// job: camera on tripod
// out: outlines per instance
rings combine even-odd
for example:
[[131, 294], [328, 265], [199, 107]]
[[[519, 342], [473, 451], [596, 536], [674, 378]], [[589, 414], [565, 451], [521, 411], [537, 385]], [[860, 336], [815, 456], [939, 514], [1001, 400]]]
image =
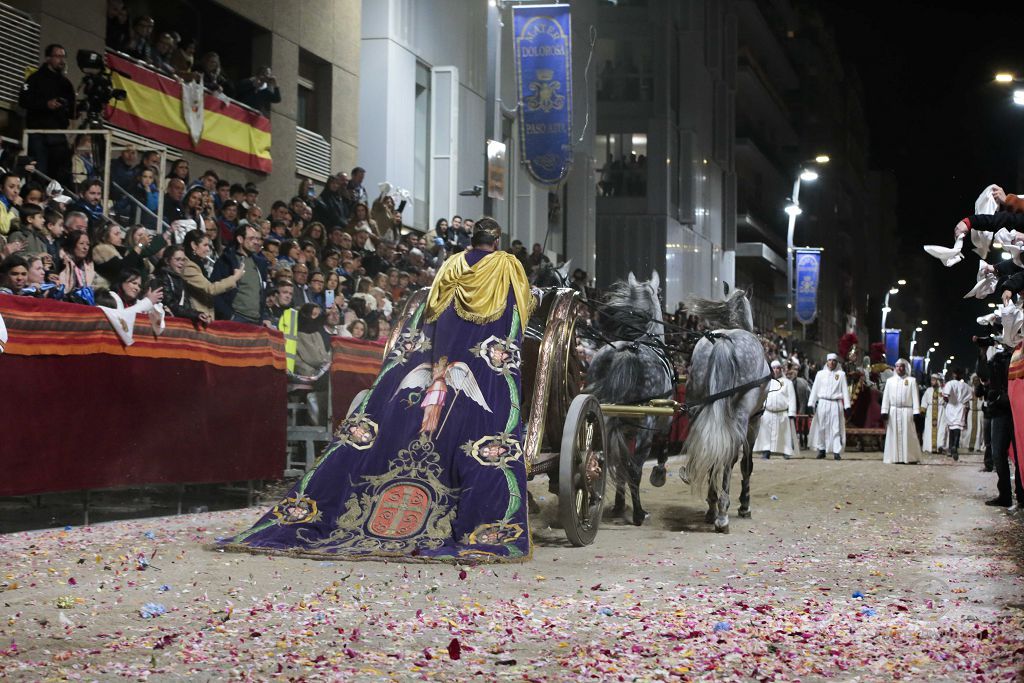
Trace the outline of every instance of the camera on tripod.
[[112, 100], [120, 101], [127, 99], [127, 91], [120, 89], [114, 88], [111, 78], [111, 71], [107, 68], [103, 55], [97, 52], [81, 48], [77, 53], [77, 64], [84, 74], [81, 84], [83, 99], [81, 103], [85, 108], [87, 116], [87, 121], [99, 121], [106, 105]]

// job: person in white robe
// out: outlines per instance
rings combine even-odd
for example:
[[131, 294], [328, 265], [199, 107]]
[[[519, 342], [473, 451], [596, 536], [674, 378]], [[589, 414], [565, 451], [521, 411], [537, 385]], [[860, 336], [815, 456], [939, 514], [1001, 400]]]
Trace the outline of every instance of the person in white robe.
[[931, 386], [926, 389], [920, 402], [920, 409], [925, 416], [922, 444], [922, 450], [926, 453], [943, 453], [947, 442], [947, 432], [945, 414], [942, 403], [942, 388], [940, 375], [934, 373], [931, 377]]
[[948, 442], [949, 454], [955, 462], [959, 460], [959, 450], [961, 434], [966, 422], [968, 404], [974, 393], [973, 389], [962, 380], [962, 372], [958, 369], [952, 369], [952, 379], [947, 381], [942, 390], [942, 395], [945, 402], [944, 410], [948, 431]]
[[895, 365], [895, 374], [885, 382], [882, 399], [881, 413], [887, 420], [883, 462], [888, 464], [897, 463], [903, 464], [920, 462], [921, 453], [913, 417], [920, 411], [920, 401], [916, 381], [910, 374], [910, 363], [904, 359], [899, 359]]
[[839, 367], [837, 354], [831, 353], [826, 356], [826, 366], [817, 372], [808, 401], [808, 410], [813, 410], [813, 417], [810, 429], [810, 446], [818, 451], [817, 459], [824, 459], [827, 451], [833, 453], [835, 460], [841, 460], [841, 454], [845, 445], [845, 413], [851, 406], [850, 395], [845, 373]]
[[968, 410], [961, 444], [967, 451], [976, 452], [983, 452], [985, 448], [983, 423], [984, 419], [983, 413], [984, 399], [979, 395], [981, 383], [979, 376], [973, 373], [970, 384], [973, 393], [968, 404]]
[[781, 454], [788, 460], [798, 448], [794, 424], [797, 411], [797, 399], [795, 389], [792, 382], [784, 376], [782, 364], [775, 359], [771, 364], [772, 378], [769, 382], [764, 412], [761, 417], [758, 434], [753, 448], [755, 452], [763, 452], [762, 458], [768, 460], [772, 453]]

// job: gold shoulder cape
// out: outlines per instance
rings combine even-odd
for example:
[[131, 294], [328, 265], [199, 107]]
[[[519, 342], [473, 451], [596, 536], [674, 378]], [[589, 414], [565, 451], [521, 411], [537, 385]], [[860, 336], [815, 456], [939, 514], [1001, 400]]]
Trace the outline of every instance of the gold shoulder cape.
[[503, 251], [496, 251], [489, 254], [472, 266], [467, 263], [464, 251], [446, 260], [437, 274], [427, 299], [427, 320], [434, 323], [453, 302], [458, 316], [469, 322], [480, 324], [493, 322], [501, 317], [506, 307], [508, 288], [512, 287], [516, 304], [524, 324], [532, 312], [534, 301], [526, 274], [520, 262], [512, 255]]

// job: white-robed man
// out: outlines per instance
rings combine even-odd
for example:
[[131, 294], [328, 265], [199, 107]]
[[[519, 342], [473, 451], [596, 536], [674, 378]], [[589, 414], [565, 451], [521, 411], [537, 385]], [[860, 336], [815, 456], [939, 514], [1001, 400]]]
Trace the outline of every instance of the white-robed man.
[[841, 454], [845, 444], [845, 411], [851, 407], [850, 396], [845, 374], [838, 364], [838, 356], [834, 353], [829, 353], [826, 358], [826, 366], [817, 372], [808, 401], [808, 410], [813, 410], [813, 417], [810, 429], [810, 446], [818, 451], [817, 459], [824, 459], [827, 451], [833, 453], [835, 460], [841, 460]]
[[783, 373], [783, 365], [775, 359], [771, 364], [772, 378], [769, 382], [764, 412], [761, 416], [759, 430], [753, 449], [756, 452], [761, 451], [763, 459], [769, 459], [772, 453], [781, 454], [788, 460], [797, 449], [794, 420], [797, 412], [797, 398], [793, 384]]
[[962, 380], [962, 371], [954, 368], [951, 373], [953, 378], [946, 383], [941, 391], [945, 402], [945, 414], [949, 437], [949, 454], [955, 462], [959, 460], [958, 448], [959, 449], [961, 433], [966, 423], [966, 416], [969, 401], [974, 394], [973, 389]]
[[983, 425], [984, 421], [983, 409], [984, 405], [983, 392], [980, 379], [977, 374], [972, 374], [970, 383], [973, 393], [968, 405], [965, 428], [963, 433], [961, 446], [970, 451], [981, 452], [985, 450]]
[[903, 464], [919, 462], [921, 455], [914, 420], [914, 416], [921, 410], [916, 380], [910, 376], [910, 363], [904, 359], [899, 359], [895, 365], [895, 374], [886, 380], [883, 393], [881, 411], [883, 417], [887, 417], [886, 435], [883, 462], [889, 464], [896, 463]]
[[922, 450], [926, 453], [941, 453], [945, 449], [947, 441], [947, 434], [945, 414], [941, 400], [942, 396], [941, 376], [933, 373], [930, 378], [931, 386], [926, 389], [920, 401], [920, 409], [925, 416], [922, 445]]

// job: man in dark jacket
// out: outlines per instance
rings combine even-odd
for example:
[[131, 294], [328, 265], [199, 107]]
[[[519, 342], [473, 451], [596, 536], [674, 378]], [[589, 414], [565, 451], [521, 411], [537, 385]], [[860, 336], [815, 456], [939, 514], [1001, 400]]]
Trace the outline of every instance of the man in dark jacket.
[[[45, 51], [45, 60], [40, 67], [26, 79], [19, 97], [19, 105], [26, 110], [26, 129], [48, 129], [61, 130], [70, 128], [76, 98], [74, 87], [64, 73], [66, 66], [66, 52], [64, 47], [58, 44], [49, 44]], [[70, 179], [71, 155], [65, 136], [58, 134], [34, 134], [29, 137], [29, 155], [35, 159], [37, 169], [67, 186]]]
[[[1011, 352], [1003, 346], [997, 346], [998, 350], [991, 358], [987, 358], [987, 349], [995, 344], [990, 337], [973, 337], [974, 342], [982, 347], [979, 355], [978, 374], [987, 384], [986, 401], [991, 422], [991, 451], [993, 463], [997, 474], [997, 497], [985, 502], [989, 506], [1010, 507], [1013, 503], [1009, 458], [1009, 450], [1014, 442], [1013, 435], [1014, 428], [1008, 391], [1008, 372]], [[1024, 505], [1024, 485], [1021, 481], [1019, 468], [1016, 477], [1016, 491], [1018, 507]]]
[[339, 175], [328, 178], [326, 187], [314, 203], [313, 208], [313, 220], [322, 223], [328, 231], [337, 226], [346, 227], [348, 220], [348, 207], [342, 191], [342, 180]]
[[246, 225], [237, 227], [233, 235], [234, 240], [231, 246], [227, 247], [214, 266], [211, 276], [211, 281], [216, 282], [233, 274], [237, 268], [244, 268], [244, 273], [235, 288], [215, 297], [214, 302], [217, 320], [228, 320], [258, 325], [270, 320], [264, 292], [268, 276], [267, 261], [259, 254], [262, 242], [259, 231], [254, 226]]

